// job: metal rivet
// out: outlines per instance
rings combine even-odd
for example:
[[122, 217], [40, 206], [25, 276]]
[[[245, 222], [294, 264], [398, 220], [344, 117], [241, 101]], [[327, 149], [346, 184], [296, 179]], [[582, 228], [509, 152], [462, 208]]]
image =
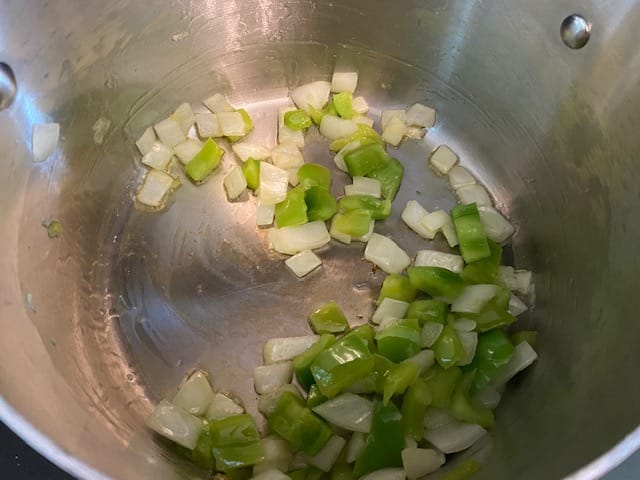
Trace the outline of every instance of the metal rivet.
[[586, 45], [591, 35], [591, 23], [581, 15], [573, 14], [565, 18], [562, 23], [560, 31], [562, 40], [567, 47], [574, 49], [580, 49]]
[[6, 63], [0, 62], [0, 110], [3, 110], [9, 107], [12, 103], [16, 95], [17, 89], [15, 76], [11, 68]]

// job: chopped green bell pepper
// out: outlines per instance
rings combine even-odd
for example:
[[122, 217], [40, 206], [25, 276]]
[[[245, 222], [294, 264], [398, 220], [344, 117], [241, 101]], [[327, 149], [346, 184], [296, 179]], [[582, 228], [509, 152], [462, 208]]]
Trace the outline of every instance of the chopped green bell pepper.
[[275, 205], [275, 220], [278, 227], [281, 228], [286, 226], [299, 225], [307, 223], [307, 206], [305, 200], [305, 190], [300, 184], [287, 193], [285, 200]]
[[381, 185], [381, 191], [382, 195], [385, 199], [392, 200], [394, 199], [402, 183], [404, 168], [401, 162], [395, 158], [391, 158], [385, 165], [374, 169], [367, 174], [367, 177], [375, 179], [379, 181]]
[[491, 427], [495, 422], [493, 413], [490, 409], [477, 404], [474, 400], [470, 398], [470, 391], [476, 375], [476, 370], [470, 370], [463, 374], [453, 394], [450, 408], [452, 416], [457, 419], [464, 422], [477, 424], [485, 428]]
[[286, 112], [284, 116], [284, 125], [290, 129], [294, 131], [304, 130], [308, 128], [312, 125], [312, 121], [310, 116], [303, 110], [298, 109]]
[[401, 414], [397, 407], [391, 402], [386, 405], [379, 401], [374, 404], [371, 430], [365, 441], [365, 445], [356, 459], [354, 467], [354, 473], [356, 477], [360, 477], [368, 473], [388, 467], [398, 467], [402, 466], [401, 452], [404, 448], [404, 433]]
[[313, 383], [309, 389], [307, 397], [306, 402], [307, 407], [311, 409], [327, 401], [329, 399], [323, 395], [319, 390], [315, 384]]
[[481, 221], [477, 207], [475, 203], [463, 205], [457, 205], [451, 211], [451, 215], [459, 242], [459, 247], [465, 263], [471, 263], [489, 257], [491, 253], [483, 225]]
[[476, 314], [466, 314], [465, 316], [476, 321], [476, 330], [482, 333], [500, 327], [507, 326], [515, 321], [515, 317], [508, 312], [508, 306], [511, 293], [506, 289], [501, 289], [494, 297], [490, 299], [480, 313]]
[[315, 455], [323, 448], [333, 433], [328, 424], [318, 417], [308, 408], [304, 405], [302, 400], [290, 392], [284, 392], [280, 397], [274, 410], [268, 419], [268, 426], [276, 433], [286, 440], [295, 448], [300, 450], [309, 455]]
[[306, 190], [305, 197], [305, 202], [307, 206], [307, 216], [309, 221], [313, 221], [320, 220], [325, 221], [330, 219], [336, 213], [338, 208], [336, 201], [328, 190], [321, 186], [312, 186]]
[[[390, 274], [385, 277], [376, 303], [380, 304], [384, 298], [389, 298], [411, 303], [417, 295], [417, 291], [406, 276], [399, 274]], [[407, 314], [406, 318], [418, 318]]]
[[287, 473], [287, 476], [292, 480], [307, 480], [307, 468], [301, 468], [303, 469], [298, 469]]
[[331, 183], [331, 174], [328, 168], [327, 168], [322, 165], [311, 163], [306, 163], [299, 168], [297, 173], [300, 184], [304, 186], [305, 190], [307, 190], [311, 187], [316, 186], [329, 190]]
[[483, 259], [474, 262], [465, 266], [461, 274], [462, 278], [469, 284], [496, 284], [500, 285], [502, 283], [499, 277], [499, 267], [501, 263], [503, 250], [501, 246], [491, 240], [487, 239], [490, 251], [490, 255]]
[[398, 395], [402, 395], [408, 387], [414, 383], [418, 378], [420, 371], [419, 367], [414, 362], [403, 362], [390, 370], [386, 376], [383, 391], [383, 403], [386, 405], [393, 396]]
[[403, 398], [402, 405], [402, 416], [405, 434], [418, 442], [422, 439], [424, 432], [424, 418], [427, 407], [431, 404], [432, 400], [430, 389], [424, 379], [417, 379], [407, 390]]
[[368, 233], [371, 225], [372, 217], [368, 210], [352, 210], [341, 213], [336, 213], [332, 220], [332, 230], [334, 229], [343, 234], [356, 238], [361, 237]]
[[232, 416], [219, 420], [209, 421], [209, 427], [211, 438], [212, 452], [215, 459], [217, 469], [225, 471], [241, 468], [256, 464], [264, 458], [259, 435], [252, 417], [246, 414]]
[[479, 470], [481, 466], [479, 462], [473, 458], [469, 458], [464, 460], [459, 463], [454, 467], [439, 478], [439, 480], [464, 480], [475, 473]]
[[355, 335], [361, 338], [366, 344], [368, 349], [371, 353], [375, 353], [375, 345], [374, 340], [375, 336], [375, 332], [373, 328], [370, 324], [363, 324], [352, 329], [346, 336]]
[[260, 172], [260, 164], [261, 162], [252, 158], [248, 158], [246, 162], [243, 163], [241, 168], [247, 182], [247, 186], [252, 190], [256, 190], [259, 186]]
[[347, 167], [348, 171], [351, 176], [365, 176], [374, 170], [387, 164], [390, 160], [383, 146], [378, 143], [371, 143], [360, 147], [344, 155], [344, 160]]
[[349, 136], [338, 139], [332, 142], [329, 147], [332, 152], [336, 152], [340, 150], [350, 143], [357, 141], [360, 142], [360, 147], [372, 143], [376, 143], [383, 144], [384, 142], [378, 133], [373, 128], [368, 126], [369, 125], [358, 124], [357, 128], [358, 130]]
[[464, 279], [457, 274], [445, 268], [428, 266], [421, 266], [417, 267], [411, 267], [407, 268], [408, 277], [412, 285], [419, 290], [427, 293], [434, 297], [439, 297], [451, 301], [460, 295], [465, 285]]
[[390, 215], [391, 209], [391, 204], [390, 200], [382, 200], [369, 195], [349, 195], [339, 199], [338, 204], [339, 210], [342, 212], [357, 210], [364, 210], [368, 211], [374, 220], [384, 220]]
[[471, 389], [471, 394], [474, 394], [488, 384], [496, 374], [498, 370], [509, 362], [513, 354], [514, 348], [504, 332], [500, 329], [495, 329], [478, 335], [478, 342], [474, 359], [469, 368], [477, 370], [474, 379]]
[[[171, 441], [167, 440], [167, 447], [171, 450], [175, 452], [180, 456], [188, 460], [202, 468], [211, 471], [215, 469], [215, 461], [212, 450], [213, 447], [211, 437], [211, 433], [208, 427], [203, 428], [195, 448], [192, 450]], [[161, 441], [163, 442], [167, 439], [161, 438]]]
[[524, 331], [520, 331], [513, 334], [510, 338], [511, 343], [515, 346], [524, 341], [526, 341], [530, 346], [535, 347], [537, 342], [538, 332], [525, 330]]
[[379, 353], [394, 362], [400, 362], [416, 354], [421, 350], [420, 341], [420, 328], [417, 319], [403, 319], [386, 328], [377, 332], [375, 339], [377, 343]]
[[430, 299], [425, 300], [417, 300], [410, 303], [408, 310], [406, 314], [406, 318], [416, 318], [421, 326], [428, 322], [437, 322], [443, 324], [446, 322], [448, 310], [448, 307], [446, 303], [438, 300]]
[[345, 92], [334, 94], [333, 99], [333, 103], [335, 108], [337, 112], [340, 117], [346, 119], [350, 119], [358, 115], [353, 108], [352, 101], [353, 99], [351, 93]]
[[216, 143], [213, 139], [209, 138], [205, 142], [202, 149], [185, 165], [185, 170], [189, 178], [195, 183], [202, 183], [219, 165], [224, 152]]
[[446, 370], [435, 364], [426, 374], [424, 378], [431, 394], [433, 406], [439, 408], [448, 408], [450, 404], [452, 395], [461, 375], [461, 371], [459, 367], [452, 367]]
[[395, 367], [395, 364], [385, 357], [379, 354], [374, 354], [374, 368], [369, 375], [355, 382], [346, 389], [348, 391], [352, 393], [361, 394], [378, 393], [383, 394], [387, 374]]
[[432, 348], [434, 352], [436, 361], [445, 369], [447, 369], [458, 364], [461, 360], [465, 358], [465, 350], [454, 327], [450, 325], [445, 325], [443, 331], [434, 344]]
[[332, 301], [322, 306], [311, 314], [309, 321], [312, 329], [316, 334], [331, 333], [342, 333], [349, 329], [349, 324], [343, 312], [339, 306], [335, 301]]
[[308, 390], [314, 382], [311, 372], [311, 365], [319, 354], [335, 343], [335, 337], [330, 334], [324, 334], [304, 352], [293, 359], [293, 366], [297, 380], [304, 389]]
[[316, 357], [311, 366], [311, 372], [316, 384], [322, 393], [329, 398], [333, 398], [345, 388], [354, 382], [369, 375], [374, 367], [374, 358], [368, 348], [366, 341], [356, 334], [348, 334], [330, 347], [322, 352]]

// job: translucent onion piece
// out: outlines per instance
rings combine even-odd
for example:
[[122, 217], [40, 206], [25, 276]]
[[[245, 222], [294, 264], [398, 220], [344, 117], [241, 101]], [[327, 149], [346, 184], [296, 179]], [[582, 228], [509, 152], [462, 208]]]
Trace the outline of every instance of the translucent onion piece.
[[245, 163], [249, 158], [253, 158], [255, 160], [267, 160], [270, 156], [270, 151], [265, 147], [260, 145], [256, 145], [244, 142], [239, 142], [232, 145], [232, 149], [235, 154]]
[[404, 137], [407, 132], [407, 126], [401, 119], [397, 117], [393, 117], [385, 127], [383, 127], [382, 133], [381, 137], [385, 142], [394, 146], [398, 146]]
[[286, 266], [298, 277], [301, 278], [305, 276], [322, 264], [322, 262], [320, 258], [310, 250], [305, 250], [291, 257], [285, 261]]
[[436, 116], [436, 111], [430, 107], [417, 103], [409, 108], [406, 113], [406, 124], [410, 126], [416, 126], [428, 128], [435, 126]]
[[373, 233], [365, 249], [365, 259], [375, 264], [384, 271], [389, 274], [397, 273], [401, 273], [404, 269], [410, 265], [411, 261], [410, 257], [394, 241], [389, 238], [376, 233]]
[[333, 115], [323, 115], [320, 125], [320, 133], [330, 140], [334, 140], [352, 135], [358, 130], [357, 124], [351, 120], [346, 120]]
[[385, 297], [378, 306], [371, 319], [374, 324], [381, 324], [386, 318], [405, 318], [405, 316], [409, 307], [409, 303], [388, 297]]
[[421, 250], [417, 252], [414, 264], [416, 266], [433, 266], [445, 268], [457, 273], [460, 273], [464, 267], [464, 261], [460, 255], [452, 254], [431, 250]]
[[211, 402], [206, 412], [206, 416], [207, 420], [217, 420], [229, 417], [230, 416], [242, 414], [244, 411], [243, 407], [227, 396], [221, 393], [215, 393]]
[[45, 160], [54, 152], [57, 147], [60, 131], [60, 127], [58, 123], [47, 123], [43, 124], [34, 124], [32, 132], [32, 160], [35, 162], [41, 162]]
[[280, 387], [291, 382], [293, 371], [292, 362], [284, 362], [276, 364], [259, 366], [255, 368], [253, 376], [255, 389], [258, 394], [264, 394], [276, 391]]
[[149, 152], [150, 152], [153, 147], [156, 140], [156, 136], [153, 127], [148, 127], [136, 142], [135, 142], [138, 149], [142, 155], [144, 155]]
[[358, 77], [358, 72], [334, 72], [332, 79], [330, 90], [335, 93], [339, 93], [344, 92], [353, 93], [357, 87]]
[[229, 103], [226, 97], [221, 94], [217, 93], [212, 96], [204, 100], [203, 102], [205, 106], [215, 113], [224, 112], [231, 112], [235, 110], [233, 106]]
[[401, 452], [404, 469], [409, 480], [414, 480], [437, 470], [445, 463], [445, 457], [442, 453], [432, 449], [412, 448], [406, 448]]
[[370, 432], [373, 408], [373, 402], [361, 396], [351, 393], [343, 393], [313, 408], [313, 411], [327, 421], [341, 428], [352, 431], [366, 433]]
[[189, 449], [194, 449], [196, 445], [201, 432], [204, 426], [204, 422], [199, 418], [163, 399], [155, 408], [151, 415], [147, 418], [146, 423], [148, 427], [164, 437], [180, 445]]
[[311, 250], [322, 247], [328, 243], [331, 238], [324, 222], [320, 220], [301, 225], [270, 229], [269, 234], [271, 243], [274, 249], [280, 253], [293, 255], [304, 250]]
[[311, 345], [317, 341], [319, 337], [316, 335], [307, 335], [307, 336], [276, 338], [267, 340], [263, 349], [263, 355], [265, 364], [272, 364], [293, 359], [308, 349]]
[[214, 394], [207, 376], [203, 371], [196, 371], [183, 383], [174, 397], [171, 402], [176, 406], [182, 408], [192, 414], [198, 416], [204, 414], [213, 399]]
[[229, 200], [234, 200], [240, 196], [245, 190], [247, 186], [247, 182], [243, 172], [241, 168], [236, 165], [229, 172], [225, 177], [223, 181], [223, 185], [226, 191]]
[[307, 113], [311, 113], [310, 106], [317, 110], [321, 110], [329, 100], [330, 88], [330, 83], [325, 81], [315, 81], [296, 88], [291, 92], [290, 97], [299, 108], [306, 111]]
[[458, 156], [446, 145], [440, 145], [431, 155], [429, 161], [431, 166], [441, 175], [446, 175], [455, 165], [458, 161]]
[[154, 129], [161, 142], [170, 147], [173, 147], [185, 141], [186, 139], [186, 135], [179, 123], [171, 118], [167, 118], [154, 125]]

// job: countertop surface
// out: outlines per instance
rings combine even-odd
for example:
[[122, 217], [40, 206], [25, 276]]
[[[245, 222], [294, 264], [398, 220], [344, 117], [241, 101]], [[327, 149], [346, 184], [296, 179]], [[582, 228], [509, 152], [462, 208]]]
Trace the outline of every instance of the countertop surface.
[[[75, 480], [71, 476], [56, 467], [41, 456], [18, 438], [4, 424], [0, 423], [0, 478], [10, 480], [32, 480], [36, 479], [57, 480]], [[606, 480], [640, 480], [640, 452], [636, 454], [604, 478]]]

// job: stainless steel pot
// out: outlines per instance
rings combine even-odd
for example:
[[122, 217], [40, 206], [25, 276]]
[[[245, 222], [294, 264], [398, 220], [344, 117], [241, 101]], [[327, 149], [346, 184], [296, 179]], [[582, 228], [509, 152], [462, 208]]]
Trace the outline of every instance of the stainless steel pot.
[[[306, 314], [322, 300], [336, 299], [355, 321], [371, 313], [373, 293], [382, 280], [359, 258], [361, 249], [334, 246], [324, 254], [324, 272], [300, 283], [284, 270], [280, 257], [267, 251], [264, 233], [254, 229], [252, 203], [226, 203], [218, 175], [204, 187], [183, 186], [170, 210], [158, 216], [135, 211], [131, 197], [141, 174], [132, 143], [143, 127], [169, 113], [181, 101], [195, 102], [220, 90], [256, 115], [255, 141], [274, 142], [275, 108], [285, 100], [289, 87], [330, 75], [335, 64], [360, 70], [360, 89], [378, 110], [421, 100], [438, 108], [438, 123], [422, 142], [408, 143], [398, 151], [410, 171], [394, 210], [416, 195], [427, 204], [450, 207], [454, 201], [443, 182], [425, 171], [424, 157], [436, 144], [448, 142], [483, 181], [519, 229], [513, 241], [513, 262], [537, 272], [537, 308], [523, 323], [541, 330], [539, 363], [506, 394], [492, 435], [493, 447], [478, 478], [598, 478], [640, 445], [640, 388], [635, 370], [640, 362], [637, 282], [640, 196], [640, 135], [640, 52], [640, 3], [632, 1], [423, 0], [394, 2], [345, 0], [247, 1], [19, 1], [3, 0], [0, 24], [1, 93], [9, 104], [15, 74], [17, 97], [0, 115], [3, 165], [0, 202], [4, 214], [0, 270], [0, 417], [34, 447], [71, 473], [84, 478], [201, 478], [156, 444], [142, 424], [153, 405], [196, 365], [211, 369], [216, 387], [237, 392], [255, 412], [250, 372], [259, 361], [262, 342], [269, 336], [304, 333]], [[43, 164], [29, 160], [32, 124], [48, 120], [60, 122], [62, 138], [58, 151]], [[561, 41], [560, 26], [566, 16], [577, 11], [593, 24], [590, 40], [583, 49], [571, 50]], [[380, 230], [395, 233], [401, 245], [412, 251], [424, 244], [389, 221]], [[578, 47], [588, 36], [583, 24], [565, 23], [564, 40]], [[41, 222], [60, 220], [63, 235], [50, 240]], [[311, 143], [306, 158], [329, 160], [325, 145]]]

